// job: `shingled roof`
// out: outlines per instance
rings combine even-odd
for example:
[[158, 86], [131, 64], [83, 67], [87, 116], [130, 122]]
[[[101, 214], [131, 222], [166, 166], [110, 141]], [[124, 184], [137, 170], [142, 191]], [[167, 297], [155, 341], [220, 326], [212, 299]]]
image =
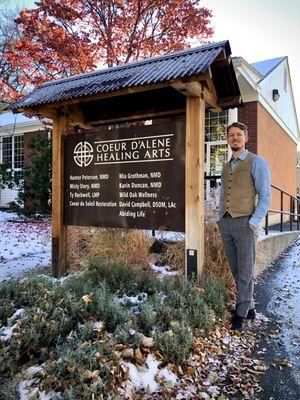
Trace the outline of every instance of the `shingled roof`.
[[[175, 52], [165, 55], [94, 71], [89, 73], [82, 74], [56, 80], [45, 83], [37, 87], [33, 91], [16, 102], [12, 104], [11, 109], [17, 111], [36, 106], [47, 104], [51, 104], [68, 100], [86, 97], [94, 95], [107, 93], [115, 91], [119, 89], [130, 88], [172, 81], [178, 78], [184, 79], [198, 76], [205, 73], [221, 53], [225, 51], [227, 57], [231, 54], [230, 46], [228, 41], [223, 41], [182, 51]], [[222, 76], [215, 77], [215, 82], [216, 90], [220, 98], [226, 98], [236, 96], [240, 94], [231, 62], [225, 69], [223, 69]]]

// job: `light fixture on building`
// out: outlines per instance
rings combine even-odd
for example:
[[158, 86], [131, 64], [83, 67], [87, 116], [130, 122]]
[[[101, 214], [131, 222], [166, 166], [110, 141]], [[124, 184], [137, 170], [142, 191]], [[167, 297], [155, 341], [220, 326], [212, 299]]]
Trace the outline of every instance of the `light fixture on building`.
[[279, 90], [277, 89], [273, 89], [272, 93], [272, 97], [274, 102], [278, 101], [280, 97]]

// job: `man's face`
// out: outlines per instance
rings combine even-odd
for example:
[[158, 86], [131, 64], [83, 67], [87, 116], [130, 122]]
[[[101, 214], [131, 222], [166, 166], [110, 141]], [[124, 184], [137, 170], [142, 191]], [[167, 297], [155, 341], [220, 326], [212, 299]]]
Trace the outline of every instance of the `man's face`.
[[244, 131], [237, 127], [231, 127], [229, 130], [227, 138], [227, 142], [231, 148], [231, 150], [236, 152], [245, 149], [245, 144], [246, 144], [248, 140], [248, 136]]

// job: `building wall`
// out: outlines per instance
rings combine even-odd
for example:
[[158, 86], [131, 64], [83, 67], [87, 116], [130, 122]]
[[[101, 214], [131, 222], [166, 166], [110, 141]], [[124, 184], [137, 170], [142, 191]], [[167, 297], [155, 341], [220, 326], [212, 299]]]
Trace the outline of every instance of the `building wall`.
[[[245, 104], [238, 109], [238, 120], [244, 123], [248, 126], [249, 136], [249, 140], [247, 144], [247, 149], [261, 156], [266, 159], [270, 167], [271, 173], [271, 183], [286, 191], [288, 193], [294, 196], [296, 195], [296, 167], [297, 145], [285, 131], [259, 102], [254, 101]], [[272, 198], [270, 208], [280, 210], [280, 193], [276, 190], [272, 188]], [[288, 197], [284, 195], [284, 210], [290, 211], [290, 201]], [[270, 215], [270, 223], [277, 223], [280, 219], [279, 214]], [[288, 216], [283, 219], [287, 220]]]
[[[257, 103], [258, 117], [257, 151], [257, 153], [266, 159], [269, 164], [271, 172], [271, 183], [286, 191], [288, 193], [294, 196], [296, 195], [296, 171], [297, 145], [291, 138], [266, 110], [261, 104]], [[272, 189], [272, 199], [270, 208], [278, 210], [280, 209], [280, 193], [274, 189]], [[290, 202], [287, 196], [284, 196], [284, 209], [289, 211], [290, 206]], [[279, 214], [276, 218], [272, 217], [273, 222], [279, 220]]]
[[247, 125], [248, 129], [249, 136], [249, 140], [247, 144], [247, 149], [252, 152], [256, 154], [257, 154], [257, 130], [258, 132], [257, 123], [257, 103], [258, 102], [254, 101], [252, 102], [246, 103], [245, 102], [243, 107], [238, 108], [238, 121], [243, 123]]
[[300, 166], [297, 166], [297, 194], [299, 197], [300, 200]]
[[24, 135], [24, 164], [27, 165], [28, 165], [30, 161], [29, 152], [29, 144], [32, 138], [33, 138], [42, 133], [46, 135], [47, 135], [47, 132], [45, 131], [35, 131], [33, 132], [28, 132], [25, 134]]
[[13, 189], [9, 189], [3, 188], [4, 189], [0, 189], [0, 208], [7, 208], [11, 202], [15, 201], [17, 197], [18, 193], [18, 191]]
[[[297, 141], [299, 127], [298, 126], [297, 117], [293, 95], [293, 91], [292, 86], [287, 57], [283, 61], [259, 83], [260, 88], [258, 100], [265, 108], [278, 122], [281, 127], [286, 130], [291, 138]], [[272, 95], [273, 89], [277, 89], [280, 96], [278, 100], [274, 101]]]

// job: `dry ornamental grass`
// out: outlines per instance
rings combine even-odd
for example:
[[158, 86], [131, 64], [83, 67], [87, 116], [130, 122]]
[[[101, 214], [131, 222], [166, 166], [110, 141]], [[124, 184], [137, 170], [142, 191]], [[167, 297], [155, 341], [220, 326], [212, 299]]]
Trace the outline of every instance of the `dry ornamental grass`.
[[[71, 270], [75, 270], [82, 269], [87, 262], [96, 257], [109, 264], [120, 263], [125, 266], [132, 268], [139, 267], [150, 270], [149, 265], [149, 251], [154, 240], [148, 236], [146, 231], [137, 230], [115, 229], [107, 229], [91, 227], [68, 227], [68, 257]], [[224, 284], [226, 288], [234, 289], [234, 281], [224, 251], [220, 235], [216, 222], [215, 214], [217, 198], [216, 192], [212, 190], [210, 200], [205, 203], [205, 256], [204, 271], [206, 276], [212, 276], [220, 280]], [[172, 269], [177, 271], [183, 275], [185, 262], [185, 242], [182, 240], [176, 240], [171, 243], [166, 242], [163, 248], [163, 253], [160, 258], [163, 263], [169, 264]]]
[[114, 263], [120, 263], [127, 267], [141, 267], [144, 269], [150, 268], [147, 260], [148, 252], [152, 242], [152, 239], [148, 237], [145, 231], [118, 229], [108, 229], [89, 227], [68, 227], [68, 259], [72, 270], [76, 270], [81, 269], [87, 261], [96, 257], [109, 264]]

